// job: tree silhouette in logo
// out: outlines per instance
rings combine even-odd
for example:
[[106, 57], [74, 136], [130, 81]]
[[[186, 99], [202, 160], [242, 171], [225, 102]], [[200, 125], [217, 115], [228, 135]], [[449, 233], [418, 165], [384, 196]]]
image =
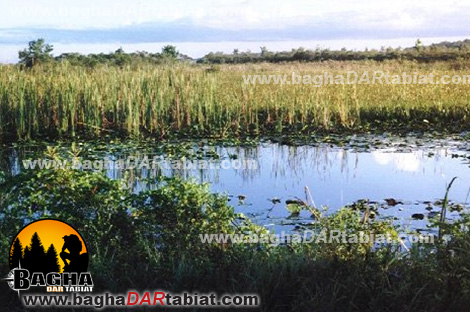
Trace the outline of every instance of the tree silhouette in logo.
[[60, 269], [59, 261], [57, 251], [52, 243], [46, 252], [37, 231], [31, 236], [31, 243], [23, 249], [22, 243], [19, 238], [15, 239], [10, 255], [10, 269], [21, 267], [26, 269], [31, 272], [42, 272], [45, 274], [52, 272], [58, 273]]
[[46, 253], [40, 238], [37, 232], [35, 232], [31, 239], [30, 251], [28, 255], [31, 258], [27, 260], [29, 268], [29, 272], [42, 272], [46, 271], [47, 264], [46, 261]]
[[47, 271], [50, 272], [59, 272], [60, 270], [59, 260], [58, 257], [57, 252], [53, 244], [51, 244], [46, 253]]
[[[88, 254], [84, 253], [80, 254], [82, 250], [82, 243], [77, 235], [72, 234], [64, 237], [63, 236], [64, 242], [60, 256], [65, 264], [63, 272], [74, 272], [79, 273], [87, 271], [88, 259]], [[68, 250], [68, 252], [65, 251]]]
[[13, 244], [13, 246], [12, 250], [10, 254], [10, 266], [13, 268], [18, 268], [20, 265], [20, 261], [23, 262], [23, 247], [21, 241], [18, 239], [20, 238], [16, 238]]

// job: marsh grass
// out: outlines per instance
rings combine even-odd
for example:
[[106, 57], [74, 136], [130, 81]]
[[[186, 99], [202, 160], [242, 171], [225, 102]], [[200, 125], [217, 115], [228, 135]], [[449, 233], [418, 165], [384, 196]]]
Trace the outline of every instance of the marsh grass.
[[108, 135], [141, 137], [146, 136], [166, 137], [180, 135], [215, 137], [225, 137], [321, 131], [403, 129], [461, 130], [468, 128], [470, 111], [468, 85], [358, 85], [326, 85], [320, 88], [309, 85], [249, 85], [243, 83], [243, 74], [285, 74], [290, 77], [291, 73], [315, 75], [327, 71], [332, 74], [344, 74], [352, 69], [359, 72], [381, 70], [395, 74], [403, 72], [433, 73], [437, 76], [458, 74], [465, 75], [466, 71], [447, 63], [423, 64], [393, 61], [389, 62], [331, 62], [317, 63], [225, 65], [209, 71], [205, 66], [183, 64], [154, 66], [146, 65], [122, 67], [103, 66], [92, 69], [63, 63], [22, 70], [15, 66], [2, 66], [0, 73], [0, 138], [25, 139], [37, 137], [73, 137], [78, 135], [95, 136]]

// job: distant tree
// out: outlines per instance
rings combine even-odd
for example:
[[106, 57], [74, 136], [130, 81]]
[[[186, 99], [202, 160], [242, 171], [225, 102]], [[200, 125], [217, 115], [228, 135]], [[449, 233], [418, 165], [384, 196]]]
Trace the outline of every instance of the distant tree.
[[131, 57], [128, 53], [127, 55], [122, 48], [122, 47], [118, 49], [110, 56], [110, 57], [115, 65], [122, 67], [125, 65], [130, 63], [131, 61]]
[[464, 42], [464, 44], [463, 42], [460, 46], [459, 44], [459, 51], [463, 51], [465, 52], [470, 50], [470, 44], [468, 44]]
[[415, 43], [415, 48], [418, 53], [420, 53], [423, 49], [423, 44], [421, 40], [419, 39], [417, 39]]
[[235, 48], [232, 53], [233, 57], [232, 60], [233, 58], [233, 63], [239, 63], [240, 59], [239, 54], [239, 49], [237, 48]]
[[268, 49], [264, 46], [261, 46], [260, 49], [261, 57], [263, 57], [268, 53]]
[[171, 45], [167, 45], [162, 48], [162, 56], [169, 58], [175, 59], [178, 57], [179, 53], [179, 52], [175, 46]]
[[51, 244], [47, 251], [46, 255], [47, 267], [47, 272], [57, 272], [57, 274], [60, 270], [60, 268], [58, 256], [57, 252], [53, 244]]
[[15, 268], [19, 267], [20, 263], [20, 261], [23, 257], [23, 247], [19, 239], [20, 238], [16, 238], [14, 242], [13, 247], [10, 253], [10, 264], [12, 268]]
[[53, 49], [53, 46], [49, 44], [46, 44], [44, 39], [39, 39], [34, 41], [30, 41], [28, 44], [28, 48], [21, 51], [19, 51], [19, 64], [23, 64], [27, 67], [32, 67], [40, 63], [44, 63], [53, 59], [52, 53]]

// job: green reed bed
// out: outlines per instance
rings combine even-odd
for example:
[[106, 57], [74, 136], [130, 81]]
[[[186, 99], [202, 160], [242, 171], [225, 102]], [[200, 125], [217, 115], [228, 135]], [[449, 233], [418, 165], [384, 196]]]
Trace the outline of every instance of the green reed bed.
[[395, 74], [403, 72], [442, 75], [465, 75], [469, 73], [445, 63], [430, 65], [395, 61], [382, 63], [370, 62], [334, 62], [275, 65], [271, 64], [241, 65], [227, 65], [214, 68], [205, 66], [183, 64], [155, 66], [144, 65], [120, 68], [103, 66], [93, 69], [65, 64], [37, 67], [30, 70], [22, 70], [15, 66], [0, 66], [0, 138], [24, 139], [44, 136], [67, 137], [85, 134], [95, 136], [106, 134], [118, 135], [167, 137], [174, 135], [215, 136], [263, 135], [320, 130], [329, 131], [335, 130], [403, 129], [461, 130], [469, 127], [470, 104], [469, 84], [429, 85], [385, 85], [377, 84], [327, 85], [320, 87], [309, 85], [243, 84], [243, 74], [285, 74], [290, 79], [292, 72], [301, 75], [316, 75], [327, 71], [333, 75], [343, 74], [354, 69], [359, 72], [381, 70]]

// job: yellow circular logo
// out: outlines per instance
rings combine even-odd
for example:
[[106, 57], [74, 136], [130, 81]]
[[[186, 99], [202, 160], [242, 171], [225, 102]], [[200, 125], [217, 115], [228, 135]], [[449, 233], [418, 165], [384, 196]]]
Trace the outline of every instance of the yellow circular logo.
[[11, 246], [9, 259], [10, 269], [23, 268], [30, 272], [55, 273], [62, 273], [66, 272], [77, 273], [86, 272], [88, 268], [88, 253], [85, 242], [79, 233], [71, 226], [64, 222], [52, 219], [43, 219], [29, 224], [23, 228], [15, 238]]

